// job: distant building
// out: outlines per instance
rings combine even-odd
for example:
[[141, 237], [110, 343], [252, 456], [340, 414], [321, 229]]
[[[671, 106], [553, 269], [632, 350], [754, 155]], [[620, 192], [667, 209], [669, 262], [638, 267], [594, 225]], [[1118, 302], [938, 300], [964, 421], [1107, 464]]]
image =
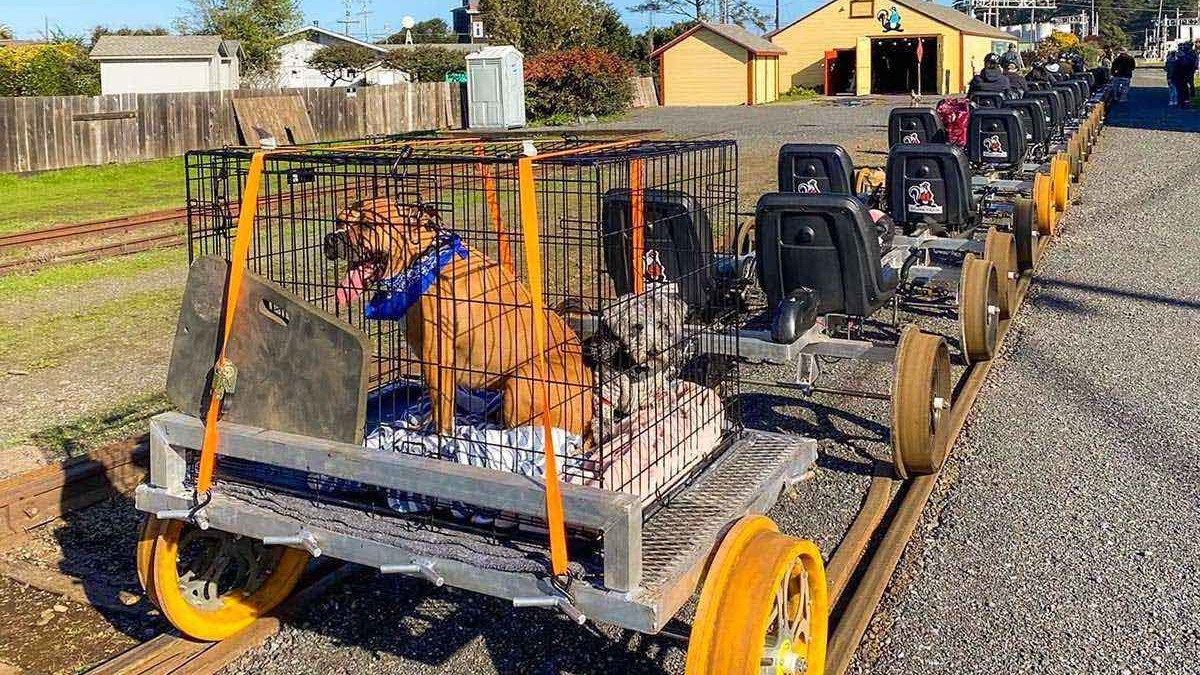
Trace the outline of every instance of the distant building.
[[[315, 25], [311, 25], [294, 30], [280, 37], [283, 44], [279, 50], [279, 63], [272, 85], [287, 88], [310, 88], [331, 86], [330, 80], [308, 64], [308, 60], [319, 50], [329, 46], [340, 45], [355, 46], [366, 49], [378, 55], [380, 59], [397, 45], [380, 45], [367, 42]], [[410, 81], [410, 75], [403, 71], [387, 68], [378, 62], [369, 65], [350, 82], [340, 81], [337, 86], [360, 85], [386, 85]]]
[[101, 94], [180, 92], [238, 89], [240, 81], [240, 63], [244, 53], [238, 41], [224, 39], [217, 35], [173, 36], [129, 36], [106, 35], [99, 37], [89, 56], [100, 65]]
[[40, 40], [12, 39], [0, 39], [0, 49], [11, 47], [18, 47], [42, 45], [48, 44], [48, 42]]
[[462, 5], [452, 9], [452, 28], [461, 43], [486, 43], [488, 38], [481, 13], [479, 0], [462, 0]]

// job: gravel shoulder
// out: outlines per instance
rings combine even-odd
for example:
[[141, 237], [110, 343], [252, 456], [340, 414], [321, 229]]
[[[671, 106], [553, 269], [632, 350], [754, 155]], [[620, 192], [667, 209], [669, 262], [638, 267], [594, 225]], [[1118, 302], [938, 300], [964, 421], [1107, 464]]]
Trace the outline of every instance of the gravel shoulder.
[[1200, 245], [1192, 221], [1200, 202], [1195, 180], [1200, 167], [1200, 112], [1168, 110], [1161, 78], [1141, 76], [1127, 104], [1117, 109], [1089, 168], [1078, 205], [1069, 214], [1009, 338], [1007, 353], [992, 373], [957, 449], [951, 472], [958, 477], [932, 503], [853, 672], [876, 673], [1180, 673], [1195, 672], [1200, 636], [1200, 508], [1196, 495], [1200, 449], [1200, 378], [1194, 365], [1200, 361], [1200, 281], [1195, 274]]

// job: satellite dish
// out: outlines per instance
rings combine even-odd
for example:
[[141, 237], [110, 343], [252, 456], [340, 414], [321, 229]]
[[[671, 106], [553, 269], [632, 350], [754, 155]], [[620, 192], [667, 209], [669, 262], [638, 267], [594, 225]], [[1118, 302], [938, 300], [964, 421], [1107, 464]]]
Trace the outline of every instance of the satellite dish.
[[406, 29], [410, 29], [414, 27], [415, 23], [414, 19], [410, 16], [405, 15], [402, 19], [402, 27]]

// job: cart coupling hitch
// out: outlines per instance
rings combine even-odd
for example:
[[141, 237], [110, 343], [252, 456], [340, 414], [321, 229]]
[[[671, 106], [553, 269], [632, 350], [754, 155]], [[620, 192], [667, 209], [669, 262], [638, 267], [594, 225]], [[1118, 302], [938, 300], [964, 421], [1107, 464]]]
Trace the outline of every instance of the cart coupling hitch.
[[322, 551], [315, 538], [311, 533], [306, 530], [302, 530], [294, 535], [286, 535], [266, 536], [261, 539], [265, 545], [282, 545], [294, 547], [301, 547], [314, 557], [321, 557]]
[[546, 595], [534, 597], [519, 597], [513, 598], [513, 606], [518, 608], [531, 607], [537, 607], [556, 608], [563, 612], [570, 620], [579, 625], [585, 625], [587, 618], [567, 597], [560, 595]]
[[207, 530], [211, 526], [205, 509], [201, 507], [197, 509], [190, 508], [184, 509], [178, 509], [162, 510], [155, 512], [155, 517], [161, 520], [180, 520], [193, 523], [202, 530]]
[[383, 565], [379, 568], [381, 573], [386, 574], [395, 574], [418, 575], [423, 577], [437, 587], [444, 587], [445, 580], [434, 568], [434, 562], [419, 562], [415, 561], [410, 564], [401, 564]]

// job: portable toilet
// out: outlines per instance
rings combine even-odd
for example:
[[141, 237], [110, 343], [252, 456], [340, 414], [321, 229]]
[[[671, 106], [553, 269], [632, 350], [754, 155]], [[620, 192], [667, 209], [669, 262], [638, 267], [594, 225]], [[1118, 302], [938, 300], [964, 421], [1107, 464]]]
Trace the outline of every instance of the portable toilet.
[[470, 129], [506, 129], [524, 126], [526, 122], [523, 65], [523, 54], [512, 46], [490, 46], [466, 56], [469, 121]]

